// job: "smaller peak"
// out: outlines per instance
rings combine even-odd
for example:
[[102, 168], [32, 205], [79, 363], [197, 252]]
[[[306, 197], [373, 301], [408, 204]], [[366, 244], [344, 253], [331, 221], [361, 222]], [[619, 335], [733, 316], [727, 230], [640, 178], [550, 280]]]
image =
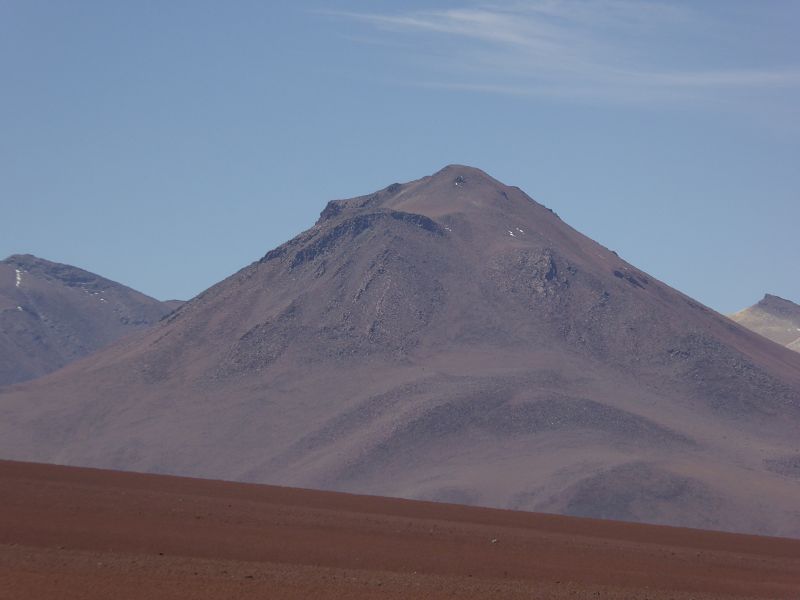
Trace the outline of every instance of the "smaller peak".
[[69, 284], [77, 282], [82, 283], [104, 279], [97, 275], [75, 266], [67, 264], [50, 261], [31, 254], [13, 254], [3, 261], [3, 263], [26, 272], [34, 274], [42, 275], [60, 280]]
[[766, 293], [762, 299], [759, 303], [760, 304], [785, 303], [793, 304], [792, 302], [779, 296], [767, 293]]
[[800, 313], [800, 305], [776, 295], [770, 294], [765, 294], [763, 298], [758, 302], [757, 306], [763, 309], [775, 312], [782, 313], [790, 312], [795, 313]]

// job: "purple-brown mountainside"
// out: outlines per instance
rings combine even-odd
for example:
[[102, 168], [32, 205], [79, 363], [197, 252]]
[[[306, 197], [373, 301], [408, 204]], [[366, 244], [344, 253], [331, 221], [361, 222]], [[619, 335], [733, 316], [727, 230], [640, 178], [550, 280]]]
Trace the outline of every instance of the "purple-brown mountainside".
[[129, 333], [148, 327], [175, 308], [117, 283], [75, 267], [52, 262], [29, 255], [14, 255], [0, 262], [0, 386], [21, 382], [49, 373], [114, 341]]
[[188, 302], [155, 327], [53, 374], [0, 395], [0, 457], [198, 476], [770, 534], [800, 535], [800, 446], [800, 356], [740, 326], [651, 277], [565, 224], [550, 210], [476, 169], [451, 165], [432, 176], [354, 199], [330, 202], [314, 226]]
[[730, 316], [731, 319], [765, 337], [800, 353], [800, 305], [774, 295], [766, 294], [763, 299], [754, 305]]

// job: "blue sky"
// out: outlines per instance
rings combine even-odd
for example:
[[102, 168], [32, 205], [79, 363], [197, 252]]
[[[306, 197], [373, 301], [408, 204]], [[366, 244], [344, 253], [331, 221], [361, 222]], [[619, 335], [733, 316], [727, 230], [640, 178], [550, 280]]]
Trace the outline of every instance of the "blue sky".
[[800, 225], [800, 3], [792, 0], [674, 2], [533, 0], [470, 2], [201, 2], [54, 2], [0, 0], [0, 208], [4, 223], [0, 255], [25, 252], [84, 267], [161, 298], [189, 298], [312, 224], [327, 200], [352, 196], [429, 174], [452, 162], [478, 166], [506, 183], [519, 186], [577, 228], [651, 274], [725, 313], [753, 303], [768, 291], [800, 302], [798, 229]]

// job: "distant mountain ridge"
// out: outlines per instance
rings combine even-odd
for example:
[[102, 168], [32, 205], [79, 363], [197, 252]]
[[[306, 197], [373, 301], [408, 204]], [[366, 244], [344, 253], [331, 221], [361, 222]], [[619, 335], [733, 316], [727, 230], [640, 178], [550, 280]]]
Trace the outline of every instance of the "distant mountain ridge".
[[26, 254], [11, 256], [0, 262], [0, 386], [21, 382], [49, 373], [114, 341], [127, 334], [151, 326], [174, 308], [120, 284], [74, 266], [53, 262]]
[[731, 319], [765, 337], [800, 353], [800, 305], [775, 295], [767, 294], [757, 304], [731, 315]]
[[797, 432], [800, 428], [800, 356], [759, 336], [648, 275], [574, 229], [516, 187], [504, 185], [478, 169], [453, 164], [432, 175], [355, 198], [329, 202], [313, 226], [192, 299], [148, 331], [123, 340], [44, 379], [0, 392], [0, 457], [208, 477], [709, 528], [800, 536]]

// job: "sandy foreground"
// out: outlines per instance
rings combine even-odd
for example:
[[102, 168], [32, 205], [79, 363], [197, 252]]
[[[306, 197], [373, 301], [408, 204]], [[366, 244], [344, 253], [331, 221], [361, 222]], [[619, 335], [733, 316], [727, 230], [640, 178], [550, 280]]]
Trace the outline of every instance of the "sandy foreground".
[[613, 598], [800, 598], [800, 541], [565, 517], [257, 485], [36, 464], [0, 461], [0, 599], [96, 598], [120, 600], [131, 598]]

